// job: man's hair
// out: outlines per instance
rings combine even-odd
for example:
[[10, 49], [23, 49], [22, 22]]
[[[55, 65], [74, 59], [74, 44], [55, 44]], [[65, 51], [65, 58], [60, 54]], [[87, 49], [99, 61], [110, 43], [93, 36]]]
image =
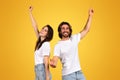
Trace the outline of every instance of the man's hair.
[[69, 37], [71, 37], [72, 31], [72, 27], [68, 22], [64, 22], [64, 21], [60, 23], [58, 27], [58, 34], [61, 39], [62, 37], [61, 30], [61, 26], [66, 25], [70, 26], [69, 27], [70, 32]]

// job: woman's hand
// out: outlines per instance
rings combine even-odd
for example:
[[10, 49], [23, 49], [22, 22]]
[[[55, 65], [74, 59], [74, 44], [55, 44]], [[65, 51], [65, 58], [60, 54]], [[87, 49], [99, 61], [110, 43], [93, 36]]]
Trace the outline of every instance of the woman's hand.
[[89, 15], [92, 16], [93, 16], [94, 10], [92, 9], [89, 10]]
[[33, 8], [31, 5], [29, 8], [30, 13], [31, 11], [32, 13]]

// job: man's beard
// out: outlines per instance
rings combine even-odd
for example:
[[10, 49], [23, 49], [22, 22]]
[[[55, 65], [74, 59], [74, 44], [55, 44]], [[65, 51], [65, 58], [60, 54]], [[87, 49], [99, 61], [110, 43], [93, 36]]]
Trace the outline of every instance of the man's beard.
[[62, 37], [66, 38], [69, 37], [70, 33], [68, 32], [63, 32], [62, 35]]

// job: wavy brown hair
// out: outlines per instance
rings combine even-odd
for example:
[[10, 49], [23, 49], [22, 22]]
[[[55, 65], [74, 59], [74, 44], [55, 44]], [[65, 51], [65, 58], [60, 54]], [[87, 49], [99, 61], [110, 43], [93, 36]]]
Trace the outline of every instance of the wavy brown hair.
[[36, 43], [35, 50], [37, 50], [41, 47], [43, 43], [47, 41], [51, 41], [53, 37], [54, 32], [51, 26], [50, 25], [45, 25], [47, 26], [43, 26], [48, 28], [48, 32], [46, 38], [42, 41], [41, 42], [41, 37], [40, 35]]

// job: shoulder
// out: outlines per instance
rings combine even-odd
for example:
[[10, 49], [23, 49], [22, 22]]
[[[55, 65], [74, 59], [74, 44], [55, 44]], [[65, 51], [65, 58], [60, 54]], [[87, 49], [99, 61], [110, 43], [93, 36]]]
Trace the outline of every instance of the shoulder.
[[75, 42], [79, 42], [81, 38], [81, 33], [77, 33], [77, 34], [72, 35], [70, 39]]
[[41, 45], [46, 46], [50, 46], [50, 42], [45, 42]]
[[81, 33], [78, 33], [73, 35], [72, 34], [71, 38], [76, 38], [77, 36], [81, 36]]
[[55, 45], [55, 47], [60, 47], [61, 43], [61, 41], [58, 41]]

